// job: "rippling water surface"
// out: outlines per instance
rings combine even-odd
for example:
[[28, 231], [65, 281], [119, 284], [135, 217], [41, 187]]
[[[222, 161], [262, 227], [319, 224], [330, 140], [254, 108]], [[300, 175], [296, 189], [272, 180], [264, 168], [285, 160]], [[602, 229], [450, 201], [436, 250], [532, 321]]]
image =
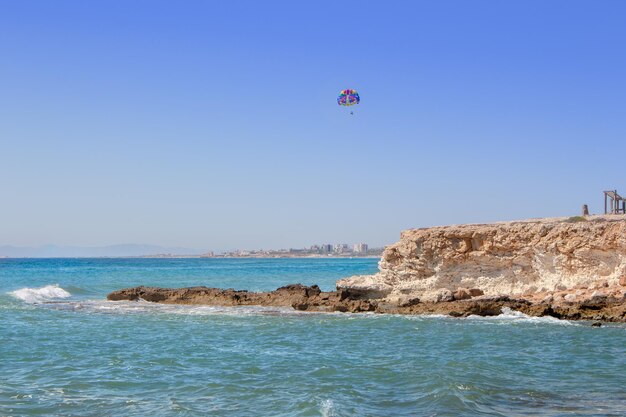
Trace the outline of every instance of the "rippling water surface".
[[622, 324], [593, 328], [589, 324], [527, 317], [512, 311], [495, 318], [466, 318], [299, 313], [284, 309], [262, 308], [223, 308], [192, 306], [167, 306], [141, 302], [106, 302], [105, 297], [110, 290], [137, 285], [172, 286], [202, 285], [254, 290], [270, 290], [289, 283], [319, 284], [325, 291], [333, 288], [336, 279], [350, 275], [376, 272], [376, 259], [248, 260], [204, 259], [172, 260], [132, 259], [60, 260], [0, 260], [0, 415], [77, 415], [354, 416], [433, 416], [482, 415], [505, 416], [626, 415], [626, 328]]

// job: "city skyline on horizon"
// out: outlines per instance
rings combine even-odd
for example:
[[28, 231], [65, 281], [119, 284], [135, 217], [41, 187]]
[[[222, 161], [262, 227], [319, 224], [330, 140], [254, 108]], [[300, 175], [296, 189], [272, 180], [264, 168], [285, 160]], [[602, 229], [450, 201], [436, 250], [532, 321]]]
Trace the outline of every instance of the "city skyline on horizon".
[[[255, 248], [226, 248], [222, 249], [210, 248], [169, 247], [157, 245], [137, 244], [119, 244], [89, 247], [81, 246], [62, 246], [50, 244], [28, 247], [23, 247], [11, 245], [0, 245], [0, 257], [11, 258], [66, 257], [126, 257], [160, 255], [187, 256], [196, 256], [209, 254], [218, 256], [226, 254], [242, 253], [283, 252], [312, 252], [317, 250], [321, 253], [365, 253], [380, 250], [385, 246], [371, 246], [363, 242], [350, 244], [341, 244], [335, 243], [315, 244], [303, 247]], [[323, 248], [327, 246], [331, 249]]]

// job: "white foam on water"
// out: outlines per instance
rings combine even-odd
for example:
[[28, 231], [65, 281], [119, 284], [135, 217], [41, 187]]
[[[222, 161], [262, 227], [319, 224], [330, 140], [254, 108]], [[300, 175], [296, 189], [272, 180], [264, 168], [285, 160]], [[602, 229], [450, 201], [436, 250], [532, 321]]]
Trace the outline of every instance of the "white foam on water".
[[304, 312], [285, 307], [241, 306], [217, 306], [162, 304], [141, 300], [135, 301], [82, 300], [53, 301], [45, 303], [46, 307], [63, 310], [81, 311], [87, 313], [122, 314], [134, 314], [138, 313], [151, 314], [186, 315], [191, 316], [292, 316], [315, 315], [337, 315], [342, 313]]
[[84, 300], [62, 300], [71, 297], [70, 293], [57, 285], [50, 285], [40, 288], [24, 288], [8, 293], [12, 296], [28, 303], [37, 304], [44, 304], [51, 308], [65, 310], [83, 311], [89, 313], [122, 314], [145, 313], [153, 313], [194, 316], [310, 316], [339, 317], [347, 319], [372, 319], [383, 320], [392, 317], [420, 321], [436, 320], [441, 319], [454, 321], [461, 320], [478, 321], [488, 323], [505, 325], [519, 323], [554, 324], [566, 326], [575, 326], [580, 324], [571, 321], [561, 320], [551, 316], [533, 317], [506, 307], [502, 307], [502, 314], [495, 316], [481, 316], [473, 315], [463, 318], [458, 318], [440, 314], [409, 315], [389, 314], [300, 311], [285, 307], [245, 306], [214, 306], [165, 304], [149, 302], [144, 300], [132, 301]]
[[169, 313], [184, 315], [196, 315], [200, 316], [209, 315], [234, 315], [239, 316], [262, 315], [274, 315], [278, 316], [287, 315], [296, 315], [303, 314], [303, 312], [287, 308], [254, 306], [171, 306], [167, 306]]
[[456, 318], [449, 315], [443, 314], [430, 314], [427, 313], [423, 314], [390, 314], [390, 316], [401, 318], [409, 320], [416, 320], [421, 321], [431, 319], [449, 319], [453, 320]]
[[548, 316], [542, 316], [540, 317], [530, 316], [518, 311], [510, 309], [509, 307], [503, 307], [501, 315], [493, 316], [483, 316], [471, 315], [466, 318], [468, 320], [476, 320], [500, 323], [504, 324], [521, 322], [543, 324], [556, 324], [566, 326], [578, 325], [578, 324], [570, 321], [558, 319], [559, 318]]
[[505, 306], [506, 307], [503, 307], [501, 311], [502, 311], [500, 315], [494, 317], [507, 318], [531, 318], [531, 316], [529, 316], [521, 312], [517, 311]]
[[581, 324], [572, 321], [562, 320], [555, 317], [547, 316], [536, 317], [527, 315], [521, 312], [503, 306], [501, 315], [493, 316], [487, 316], [471, 315], [459, 318], [443, 314], [428, 314], [406, 315], [393, 315], [409, 320], [423, 321], [433, 319], [443, 319], [452, 322], [459, 320], [463, 320], [476, 321], [488, 323], [505, 325], [519, 323], [555, 324], [566, 326], [576, 326]]
[[320, 412], [323, 417], [330, 417], [334, 415], [333, 405], [333, 401], [330, 399], [326, 399], [321, 401], [320, 406]]
[[57, 284], [36, 288], [25, 287], [8, 293], [10, 295], [27, 303], [36, 304], [71, 297], [70, 293], [57, 285]]

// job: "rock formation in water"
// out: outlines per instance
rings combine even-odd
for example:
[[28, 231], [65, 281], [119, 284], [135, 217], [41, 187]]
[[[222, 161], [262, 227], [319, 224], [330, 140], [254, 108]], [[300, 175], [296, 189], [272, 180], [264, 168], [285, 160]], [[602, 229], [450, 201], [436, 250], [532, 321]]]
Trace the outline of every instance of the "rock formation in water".
[[533, 316], [551, 316], [564, 319], [626, 322], [626, 215], [612, 215], [569, 218], [544, 219], [477, 225], [448, 226], [404, 231], [399, 242], [386, 248], [379, 264], [379, 273], [369, 276], [355, 276], [337, 281], [337, 291], [322, 292], [318, 286], [289, 285], [270, 292], [252, 292], [200, 287], [174, 289], [142, 287], [123, 289], [107, 295], [109, 300], [143, 300], [162, 303], [228, 306], [254, 305], [292, 308], [303, 311], [329, 311], [410, 314], [445, 314], [457, 317], [472, 315], [496, 315], [508, 308]]
[[329, 292], [322, 292], [318, 286], [306, 286], [299, 284], [291, 284], [270, 292], [251, 292], [243, 290], [223, 289], [203, 287], [177, 288], [137, 287], [124, 289], [112, 292], [107, 296], [108, 300], [115, 301], [125, 300], [132, 301], [142, 300], [170, 304], [178, 304], [228, 306], [252, 306], [291, 307], [298, 310], [355, 312], [374, 311], [374, 306], [367, 300], [351, 296], [350, 292], [345, 290]]
[[622, 215], [543, 219], [486, 224], [435, 227], [403, 231], [400, 241], [386, 248], [379, 264], [379, 273], [371, 276], [355, 276], [338, 281], [336, 288], [362, 294], [367, 298], [400, 304], [423, 302], [438, 302], [472, 298], [472, 292], [477, 295], [498, 296], [503, 295], [535, 301], [565, 302], [590, 300], [595, 297], [623, 298], [626, 288], [626, 216]]
[[292, 308], [299, 311], [318, 312], [365, 312], [403, 314], [443, 314], [455, 317], [465, 317], [470, 315], [491, 316], [498, 315], [509, 309], [533, 316], [552, 316], [557, 318], [575, 320], [592, 320], [622, 322], [626, 322], [626, 302], [622, 299], [597, 296], [583, 302], [568, 302], [557, 304], [547, 301], [532, 302], [526, 299], [503, 296], [479, 296], [466, 299], [441, 302], [416, 302], [399, 304], [378, 299], [363, 298], [363, 293], [352, 293], [348, 290], [340, 290], [329, 292], [323, 292], [316, 286], [309, 287], [298, 284], [293, 284], [268, 292], [252, 292], [202, 287], [174, 288], [136, 287], [119, 290], [109, 294], [108, 299], [112, 301], [134, 301], [143, 300], [157, 303], [195, 305], [226, 306], [259, 306]]

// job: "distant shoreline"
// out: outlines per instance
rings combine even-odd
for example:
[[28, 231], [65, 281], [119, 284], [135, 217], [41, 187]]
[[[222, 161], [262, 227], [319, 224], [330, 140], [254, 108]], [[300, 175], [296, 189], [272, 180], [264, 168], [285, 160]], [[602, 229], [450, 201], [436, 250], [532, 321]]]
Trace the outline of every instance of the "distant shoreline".
[[27, 259], [35, 260], [40, 259], [377, 259], [381, 257], [379, 255], [359, 256], [339, 256], [335, 255], [329, 256], [317, 255], [305, 256], [299, 255], [301, 256], [215, 256], [211, 257], [197, 256], [192, 255], [188, 256], [183, 255], [175, 256], [145, 255], [147, 256], [110, 256], [88, 257], [10, 257], [0, 256], [0, 260], [13, 260], [18, 259], [22, 260]]

